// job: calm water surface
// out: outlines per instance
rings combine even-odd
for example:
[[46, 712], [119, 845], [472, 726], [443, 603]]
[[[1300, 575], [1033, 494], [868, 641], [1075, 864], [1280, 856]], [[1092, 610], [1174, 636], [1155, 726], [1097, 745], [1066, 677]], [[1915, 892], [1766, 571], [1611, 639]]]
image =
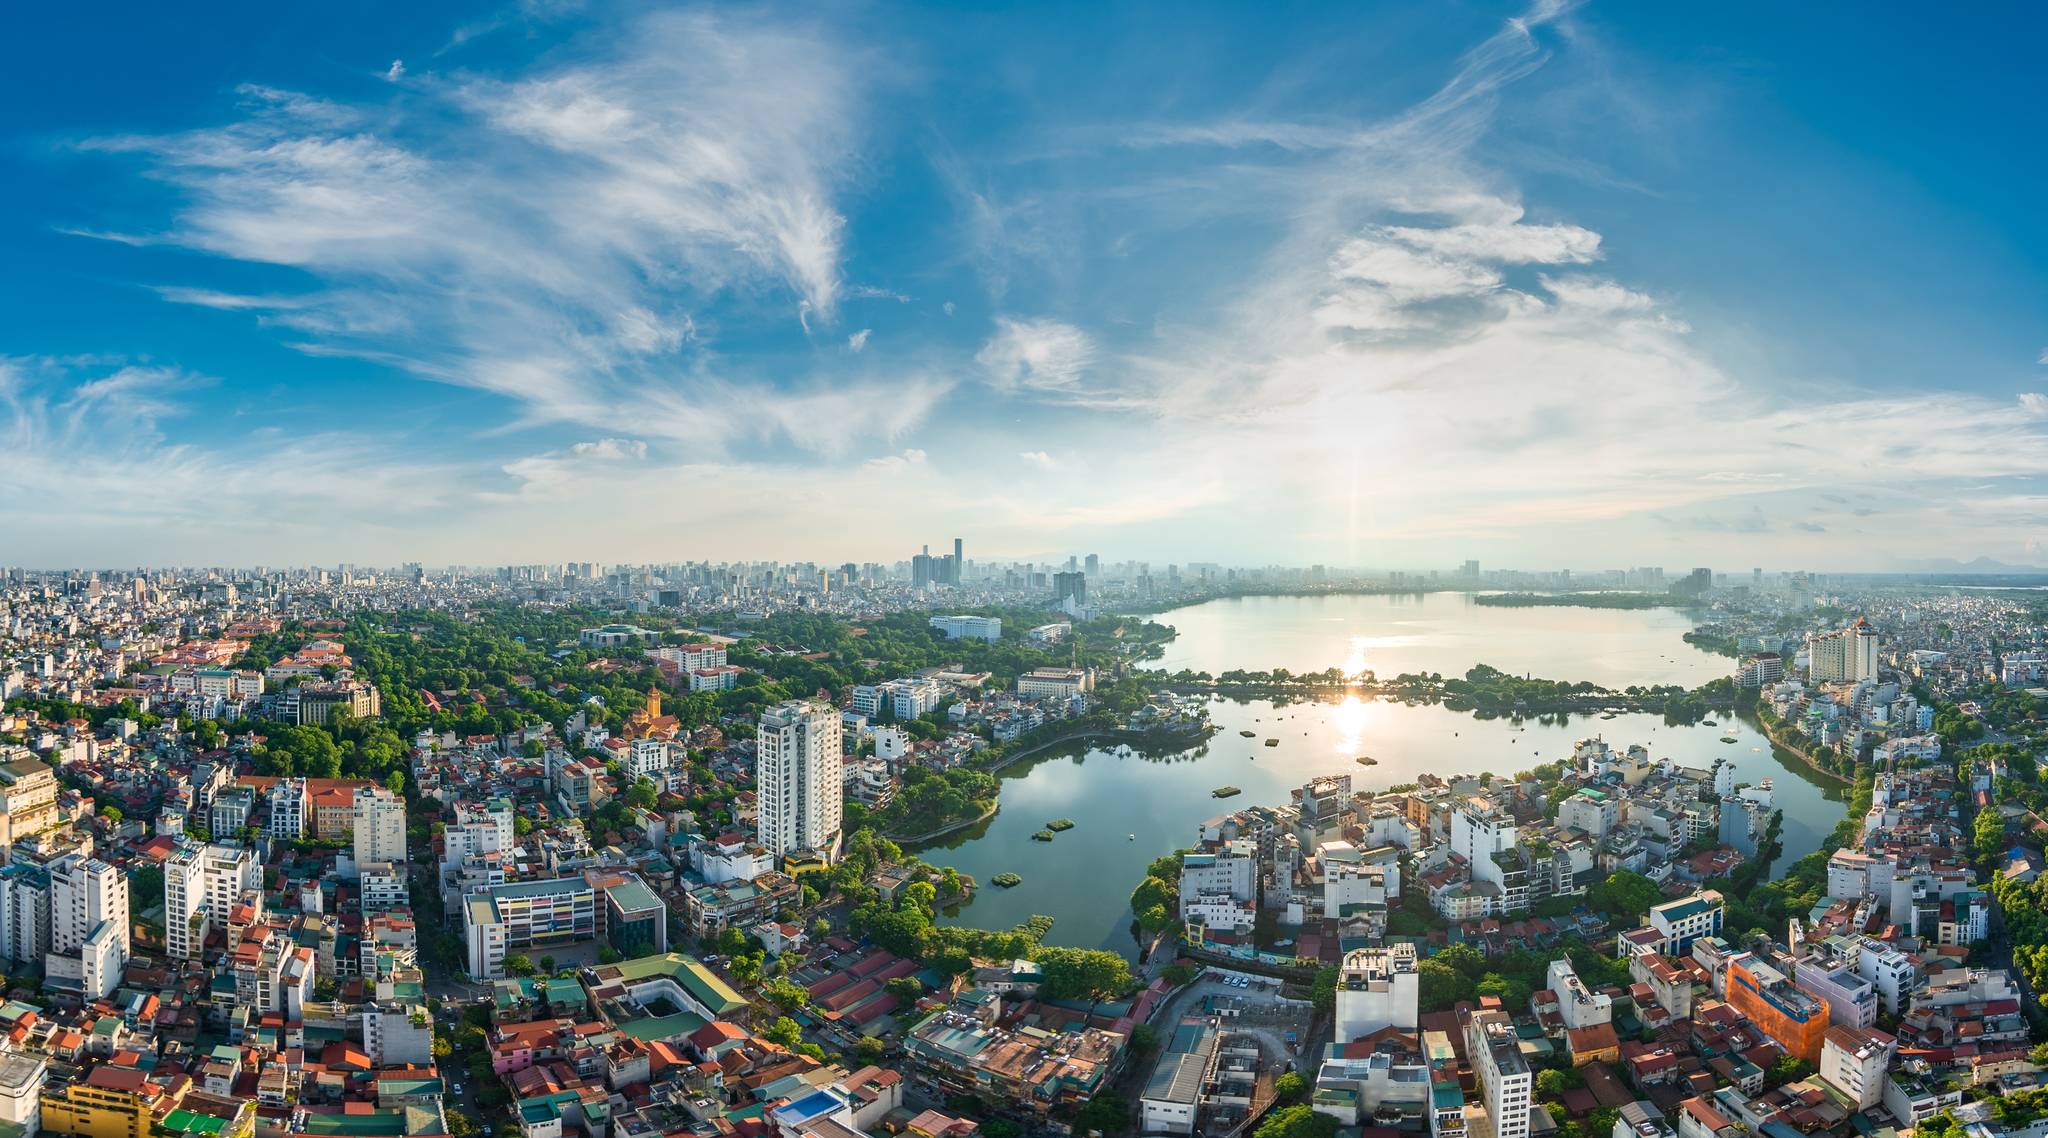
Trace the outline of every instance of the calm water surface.
[[[1656, 755], [1703, 768], [1720, 756], [1735, 760], [1742, 782], [1772, 777], [1784, 819], [1784, 864], [1818, 848], [1844, 810], [1817, 785], [1772, 756], [1768, 742], [1749, 726], [1724, 718], [1717, 726], [1671, 727], [1658, 716], [1575, 717], [1564, 723], [1474, 719], [1470, 714], [1356, 699], [1277, 706], [1265, 701], [1213, 701], [1216, 735], [1196, 749], [1152, 757], [1098, 750], [1033, 759], [1003, 772], [1001, 811], [989, 822], [922, 852], [933, 864], [954, 866], [982, 881], [1007, 870], [1023, 876], [1015, 889], [985, 888], [976, 901], [945, 920], [1004, 929], [1036, 913], [1056, 917], [1051, 943], [1134, 951], [1126, 900], [1148, 860], [1192, 843], [1203, 820], [1248, 805], [1286, 802], [1290, 790], [1319, 775], [1350, 773], [1361, 790], [1413, 782], [1421, 772], [1509, 774], [1565, 757], [1578, 739], [1599, 735], [1620, 746], [1642, 741]], [[1431, 629], [1398, 649], [1414, 662], [1378, 670], [1460, 672], [1481, 661], [1557, 679], [1585, 679], [1616, 686], [1648, 682], [1700, 683], [1726, 673], [1726, 662], [1698, 652], [1678, 639], [1688, 626], [1674, 614], [1561, 608], [1507, 609], [1472, 606], [1451, 594], [1421, 599]], [[1164, 665], [1217, 672], [1233, 667], [1311, 671], [1332, 666], [1327, 652], [1368, 628], [1390, 628], [1413, 598], [1271, 598], [1217, 602], [1167, 614], [1182, 634]], [[1077, 823], [1047, 844], [1029, 835], [1057, 817]], [[1627, 660], [1647, 660], [1664, 671], [1643, 675], [1615, 671]], [[1224, 654], [1194, 640], [1217, 635], [1242, 647]], [[1492, 643], [1517, 647], [1519, 661], [1489, 650]], [[1210, 793], [1226, 784], [1244, 793], [1221, 801]], [[1314, 632], [1324, 617], [1338, 614], [1341, 628]], [[1261, 624], [1275, 625], [1275, 643], [1259, 638]]]
[[1729, 672], [1729, 662], [1686, 644], [1681, 638], [1694, 624], [1676, 609], [1616, 610], [1554, 606], [1521, 608], [1479, 605], [1466, 593], [1438, 592], [1422, 594], [1359, 596], [1257, 597], [1218, 600], [1162, 613], [1152, 619], [1173, 626], [1179, 634], [1155, 666], [1171, 671], [1187, 669], [1217, 674], [1229, 669], [1319, 671], [1336, 665], [1350, 672], [1368, 669], [1385, 678], [1404, 673], [1460, 674], [1477, 662], [1511, 673], [1608, 686], [1675, 684], [1697, 686]]

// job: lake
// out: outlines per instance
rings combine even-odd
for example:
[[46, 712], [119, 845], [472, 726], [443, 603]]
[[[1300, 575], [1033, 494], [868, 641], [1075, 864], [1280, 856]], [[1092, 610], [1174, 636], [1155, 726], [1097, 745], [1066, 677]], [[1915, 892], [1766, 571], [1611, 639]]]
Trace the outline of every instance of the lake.
[[[1008, 890], [985, 885], [977, 900], [942, 921], [1005, 929], [1036, 913], [1056, 918], [1049, 943], [1135, 952], [1126, 900], [1149, 860], [1195, 841], [1202, 821], [1247, 805], [1285, 803], [1289, 791], [1320, 775], [1350, 773], [1361, 790], [1414, 782], [1420, 772], [1510, 774], [1567, 756], [1575, 741], [1598, 734], [1618, 746], [1642, 742], [1657, 756], [1704, 768], [1721, 756], [1736, 761], [1741, 782], [1772, 777], [1784, 819], [1781, 867], [1819, 847], [1844, 812], [1806, 773], [1780, 764], [1766, 739], [1746, 724], [1723, 717], [1717, 726], [1671, 727], [1657, 715], [1584, 716], [1553, 724], [1480, 719], [1445, 709], [1348, 698], [1337, 702], [1212, 701], [1216, 734], [1200, 747], [1153, 757], [1093, 750], [1028, 760], [1003, 772], [1001, 810], [988, 822], [920, 851], [927, 862], [954, 866], [985, 883], [996, 873], [1017, 872], [1024, 882]], [[1393, 669], [1453, 672], [1497, 659], [1484, 652], [1454, 658], [1445, 643], [1474, 651], [1486, 638], [1458, 625], [1464, 619], [1497, 629], [1532, 625], [1494, 619], [1501, 614], [1583, 615], [1605, 660], [1650, 659], [1667, 668], [1658, 682], [1699, 683], [1726, 673], [1727, 663], [1697, 652], [1678, 639], [1688, 626], [1656, 610], [1506, 609], [1448, 603], [1439, 593], [1424, 600], [1438, 633], [1410, 632], [1417, 642], [1399, 646], [1413, 658], [1432, 653], [1441, 662]], [[1274, 611], [1286, 612], [1281, 637], [1303, 649], [1342, 643], [1355, 629], [1388, 626], [1374, 603], [1408, 598], [1302, 598], [1367, 603], [1323, 608], [1344, 630], [1309, 636], [1313, 606], [1267, 605], [1296, 598], [1219, 601], [1167, 614], [1168, 622], [1247, 645], [1244, 667], [1313, 671], [1330, 664], [1258, 644], [1256, 625]], [[1527, 670], [1552, 679], [1589, 679], [1619, 686], [1644, 679], [1576, 667], [1580, 634], [1548, 618], [1550, 657], [1533, 659], [1533, 640], [1522, 640]], [[1177, 642], [1165, 664], [1217, 672], [1235, 666], [1201, 647]], [[1048, 843], [1032, 841], [1031, 834], [1058, 817], [1077, 823]], [[1219, 801], [1210, 792], [1223, 784], [1241, 787], [1243, 794]], [[1362, 754], [1379, 760], [1370, 768], [1354, 762]], [[1205, 611], [1220, 605], [1237, 620]]]
[[1151, 618], [1174, 627], [1179, 634], [1151, 666], [1169, 671], [1192, 670], [1218, 674], [1229, 669], [1319, 671], [1336, 665], [1350, 672], [1369, 670], [1386, 679], [1402, 673], [1461, 675], [1476, 662], [1513, 674], [1610, 686], [1673, 684], [1695, 687], [1732, 671], [1729, 661], [1688, 645], [1681, 637], [1695, 626], [1682, 611], [1670, 608], [1627, 610], [1558, 606], [1514, 607], [1477, 604], [1468, 593], [1436, 592], [1417, 594], [1230, 598], [1167, 611]]

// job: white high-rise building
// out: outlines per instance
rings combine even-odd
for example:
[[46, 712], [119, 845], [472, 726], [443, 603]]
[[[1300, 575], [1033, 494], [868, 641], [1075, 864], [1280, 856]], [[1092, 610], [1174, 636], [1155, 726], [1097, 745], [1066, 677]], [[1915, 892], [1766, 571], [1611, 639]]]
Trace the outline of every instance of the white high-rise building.
[[1849, 659], [1849, 674], [1846, 678], [1852, 681], [1873, 680], [1878, 679], [1878, 660], [1880, 641], [1877, 630], [1869, 626], [1865, 619], [1859, 618], [1848, 632], [1852, 642], [1847, 653]]
[[440, 871], [444, 888], [459, 877], [466, 862], [511, 850], [516, 842], [516, 830], [512, 805], [509, 799], [495, 798], [486, 803], [460, 802], [454, 806], [454, 819], [443, 830], [443, 855]]
[[310, 797], [306, 780], [302, 778], [281, 778], [269, 791], [269, 816], [268, 829], [271, 836], [280, 840], [295, 841], [303, 838], [307, 832], [310, 809]]
[[115, 924], [124, 961], [132, 949], [129, 890], [126, 877], [112, 865], [76, 854], [65, 854], [48, 864], [51, 882], [50, 953], [77, 954], [102, 920]]
[[1845, 629], [1811, 636], [1808, 641], [1809, 678], [1815, 682], [1853, 682], [1878, 679], [1879, 633], [1860, 617], [1853, 625]]
[[1883, 1099], [1887, 1071], [1896, 1055], [1896, 1042], [1893, 1036], [1871, 1029], [1838, 1026], [1830, 1026], [1825, 1033], [1819, 1073], [1821, 1078], [1855, 1103], [1858, 1110], [1869, 1110]]
[[0, 870], [0, 955], [23, 964], [42, 961], [50, 945], [50, 877], [44, 868], [27, 862], [18, 862]]
[[1355, 949], [1344, 957], [1335, 999], [1336, 1043], [1343, 1045], [1388, 1027], [1414, 1032], [1419, 1024], [1419, 979], [1414, 945], [1403, 943], [1390, 946]]
[[406, 809], [404, 800], [384, 786], [373, 786], [356, 790], [353, 802], [353, 827], [354, 859], [357, 866], [378, 862], [405, 863], [407, 859], [406, 828]]
[[842, 823], [843, 791], [842, 721], [838, 710], [821, 702], [792, 699], [763, 711], [756, 738], [757, 826], [759, 843], [778, 857], [794, 851], [813, 851], [835, 861], [838, 857]]
[[242, 847], [182, 842], [165, 862], [165, 920], [167, 953], [174, 959], [198, 958], [210, 927], [225, 923], [226, 916], [244, 892], [253, 892], [260, 904], [261, 864], [250, 849]]
[[1466, 1028], [1467, 1053], [1480, 1086], [1488, 1117], [1496, 1138], [1528, 1138], [1531, 1133], [1531, 1110], [1533, 1102], [1533, 1075], [1520, 1049], [1520, 1040], [1508, 1015], [1498, 1009], [1483, 1009], [1472, 1014]]
[[1451, 817], [1451, 850], [1465, 860], [1474, 880], [1501, 886], [1504, 874], [1493, 856], [1513, 849], [1517, 846], [1519, 830], [1514, 818], [1481, 798], [1468, 798], [1453, 809]]

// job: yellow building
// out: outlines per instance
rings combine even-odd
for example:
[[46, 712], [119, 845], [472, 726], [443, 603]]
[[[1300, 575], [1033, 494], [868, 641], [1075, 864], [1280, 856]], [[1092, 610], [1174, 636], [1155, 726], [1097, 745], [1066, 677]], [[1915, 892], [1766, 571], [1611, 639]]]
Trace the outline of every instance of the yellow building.
[[153, 1101], [162, 1094], [163, 1088], [150, 1082], [142, 1072], [129, 1068], [99, 1066], [80, 1080], [57, 1084], [54, 1075], [40, 1097], [42, 1131], [80, 1135], [86, 1138], [150, 1138]]
[[783, 871], [793, 878], [801, 879], [807, 876], [830, 873], [832, 867], [831, 862], [822, 856], [810, 853], [801, 854], [793, 853], [782, 858]]

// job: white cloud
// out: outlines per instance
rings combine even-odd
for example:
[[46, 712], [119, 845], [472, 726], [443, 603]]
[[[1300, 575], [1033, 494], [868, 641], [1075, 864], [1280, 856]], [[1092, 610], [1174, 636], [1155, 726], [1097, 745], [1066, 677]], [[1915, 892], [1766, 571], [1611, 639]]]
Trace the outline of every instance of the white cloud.
[[384, 73], [384, 78], [390, 82], [396, 82], [403, 78], [406, 73], [406, 67], [402, 60], [394, 59]]
[[2048, 394], [2036, 392], [2019, 393], [2018, 399], [2023, 413], [2033, 417], [2048, 417]]
[[864, 328], [850, 335], [847, 342], [850, 350], [857, 353], [863, 350], [869, 339], [872, 330]]
[[1028, 464], [1045, 469], [1053, 469], [1058, 465], [1051, 455], [1042, 450], [1019, 452], [1019, 458]]
[[1083, 380], [1096, 355], [1091, 337], [1073, 325], [1050, 319], [1016, 319], [999, 316], [995, 333], [975, 356], [993, 385], [1004, 391], [1018, 391], [1049, 398], [1085, 399]]
[[1518, 264], [1554, 264], [1591, 262], [1600, 256], [1601, 236], [1575, 225], [1528, 225], [1516, 221], [1508, 223], [1464, 224], [1434, 229], [1409, 226], [1382, 227], [1380, 234], [1430, 252], [1453, 257]]
[[[175, 286], [161, 290], [169, 301], [256, 313], [260, 320], [305, 334], [300, 351], [387, 363], [429, 380], [483, 389], [514, 401], [522, 422], [608, 427], [620, 405], [639, 408], [636, 431], [708, 448], [769, 435], [839, 449], [851, 443], [833, 424], [793, 423], [775, 410], [793, 384], [798, 405], [810, 387], [872, 388], [863, 376], [752, 377], [704, 344], [697, 311], [737, 295], [813, 322], [833, 320], [840, 300], [844, 221], [833, 205], [859, 134], [860, 82], [880, 72], [858, 49], [805, 25], [661, 11], [639, 18], [628, 32], [515, 79], [429, 77], [407, 85], [423, 107], [358, 108], [269, 88], [243, 88], [244, 115], [225, 126], [170, 135], [97, 139], [90, 148], [136, 157], [183, 191], [186, 203], [166, 232], [141, 239], [307, 271], [322, 287], [284, 299]], [[894, 432], [906, 424], [895, 413], [852, 416]]]
[[[942, 310], [946, 316], [951, 317], [955, 315], [956, 309], [955, 303], [951, 301], [946, 301], [942, 306]], [[2044, 353], [2044, 362], [2048, 362], [2048, 353]]]

